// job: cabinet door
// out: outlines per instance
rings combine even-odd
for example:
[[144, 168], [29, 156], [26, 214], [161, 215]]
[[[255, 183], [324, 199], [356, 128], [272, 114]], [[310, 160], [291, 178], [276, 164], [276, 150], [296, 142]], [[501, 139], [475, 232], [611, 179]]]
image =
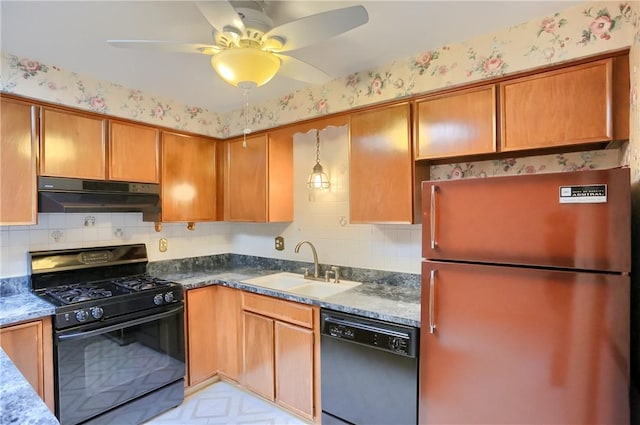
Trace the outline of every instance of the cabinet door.
[[268, 187], [268, 212], [267, 221], [274, 222], [293, 221], [294, 214], [293, 201], [293, 136], [290, 130], [268, 132], [268, 177], [267, 181]]
[[218, 342], [217, 347], [219, 368], [219, 372], [227, 377], [236, 381], [240, 381], [241, 368], [242, 362], [242, 327], [241, 304], [241, 291], [236, 289], [219, 286], [217, 289], [216, 300], [216, 318], [217, 338]]
[[496, 152], [496, 94], [495, 85], [490, 85], [428, 98], [416, 103], [417, 122], [415, 142], [416, 159], [439, 158]]
[[0, 225], [16, 224], [20, 225], [35, 224], [37, 220], [36, 160], [37, 152], [36, 119], [34, 106], [13, 100], [2, 98], [0, 102], [0, 169]]
[[408, 102], [396, 105], [353, 114], [350, 119], [350, 222], [355, 223], [373, 223], [378, 222], [411, 223], [413, 219], [413, 183], [412, 176], [413, 164], [410, 137], [410, 115]]
[[97, 117], [71, 112], [52, 109], [44, 107], [41, 114], [40, 175], [51, 176], [104, 180], [106, 176], [105, 167], [105, 120]]
[[0, 345], [7, 355], [30, 384], [47, 405], [51, 411], [54, 411], [53, 366], [52, 341], [52, 331], [50, 318], [44, 319], [7, 327], [0, 329]]
[[216, 221], [216, 191], [215, 168], [215, 145], [213, 141], [208, 139], [164, 132], [162, 146], [162, 221], [168, 222], [211, 221]]
[[[424, 262], [423, 269], [420, 350], [419, 424], [629, 424], [629, 276], [526, 268], [431, 262]], [[429, 332], [429, 318], [433, 317], [434, 333]], [[433, 291], [430, 277], [434, 270]]]
[[188, 362], [187, 366], [189, 386], [195, 385], [215, 375], [218, 368], [216, 355], [217, 349], [215, 329], [215, 322], [216, 316], [215, 312], [216, 292], [217, 287], [212, 286], [188, 290], [186, 294], [187, 300], [186, 306], [187, 318], [187, 345]]
[[228, 141], [228, 152], [227, 163], [228, 169], [227, 176], [228, 198], [227, 203], [229, 216], [225, 219], [232, 221], [267, 222], [267, 140], [265, 135], [247, 137], [245, 148], [243, 139]]
[[503, 151], [570, 145], [593, 142], [607, 141], [612, 139], [612, 59], [607, 59], [599, 61], [533, 75], [508, 81], [500, 85], [500, 107], [502, 127], [501, 138], [501, 147]]
[[109, 179], [113, 180], [152, 183], [159, 183], [159, 131], [155, 128], [115, 121], [110, 121], [109, 132]]
[[243, 313], [243, 333], [244, 337], [243, 360], [243, 378], [245, 386], [249, 389], [273, 401], [275, 396], [274, 373], [274, 321], [272, 319], [244, 311]]
[[313, 330], [281, 322], [275, 322], [275, 353], [276, 375], [276, 402], [293, 411], [310, 419], [314, 416], [314, 335]]

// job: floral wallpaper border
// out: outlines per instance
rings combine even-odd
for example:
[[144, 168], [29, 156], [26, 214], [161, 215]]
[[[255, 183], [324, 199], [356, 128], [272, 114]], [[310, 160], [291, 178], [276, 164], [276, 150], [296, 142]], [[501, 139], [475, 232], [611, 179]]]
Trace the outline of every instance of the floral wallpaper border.
[[[332, 81], [325, 85], [312, 87], [294, 92], [265, 103], [251, 106], [249, 122], [253, 129], [263, 129], [350, 109], [355, 107], [467, 83], [553, 63], [626, 47], [638, 36], [637, 19], [639, 6], [637, 1], [584, 3], [563, 11], [473, 39], [440, 47], [399, 60], [382, 67], [352, 74]], [[94, 111], [187, 131], [224, 138], [241, 133], [244, 126], [243, 111], [209, 111], [196, 105], [183, 105], [175, 101], [60, 69], [56, 65], [39, 63], [37, 59], [20, 57], [7, 52], [0, 52], [0, 91], [17, 94]], [[637, 93], [633, 101], [637, 106]]]

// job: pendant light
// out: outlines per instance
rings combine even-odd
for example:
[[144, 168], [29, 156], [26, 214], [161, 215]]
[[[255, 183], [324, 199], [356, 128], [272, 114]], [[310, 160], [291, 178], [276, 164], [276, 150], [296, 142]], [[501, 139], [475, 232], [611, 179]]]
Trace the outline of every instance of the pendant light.
[[316, 164], [314, 165], [312, 173], [309, 176], [307, 183], [307, 188], [314, 190], [326, 190], [330, 188], [330, 183], [328, 177], [326, 173], [324, 173], [322, 165], [320, 164], [319, 151], [319, 130], [316, 130]]

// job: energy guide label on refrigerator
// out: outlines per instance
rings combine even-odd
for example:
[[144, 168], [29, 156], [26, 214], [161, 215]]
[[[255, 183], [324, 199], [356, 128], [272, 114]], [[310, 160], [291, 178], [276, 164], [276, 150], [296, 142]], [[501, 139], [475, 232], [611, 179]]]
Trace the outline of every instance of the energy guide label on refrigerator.
[[607, 184], [597, 184], [595, 185], [560, 186], [559, 191], [559, 203], [607, 203]]

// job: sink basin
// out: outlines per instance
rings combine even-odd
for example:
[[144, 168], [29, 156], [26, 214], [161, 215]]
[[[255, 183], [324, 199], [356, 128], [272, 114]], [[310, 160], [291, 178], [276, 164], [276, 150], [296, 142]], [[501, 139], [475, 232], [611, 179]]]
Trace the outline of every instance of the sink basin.
[[304, 285], [296, 287], [290, 289], [289, 292], [299, 295], [306, 296], [310, 298], [323, 299], [328, 297], [345, 291], [355, 287], [361, 284], [360, 282], [346, 281], [342, 281], [339, 283], [326, 283], [320, 282], [308, 283]]
[[287, 272], [273, 274], [244, 280], [243, 282], [253, 285], [286, 292], [311, 298], [322, 299], [345, 291], [361, 284], [361, 282], [347, 281], [343, 281], [336, 283], [313, 281], [306, 279], [301, 275]]
[[243, 282], [258, 286], [285, 291], [291, 288], [309, 283], [309, 280], [304, 279], [302, 275], [298, 274], [283, 272], [244, 280]]

